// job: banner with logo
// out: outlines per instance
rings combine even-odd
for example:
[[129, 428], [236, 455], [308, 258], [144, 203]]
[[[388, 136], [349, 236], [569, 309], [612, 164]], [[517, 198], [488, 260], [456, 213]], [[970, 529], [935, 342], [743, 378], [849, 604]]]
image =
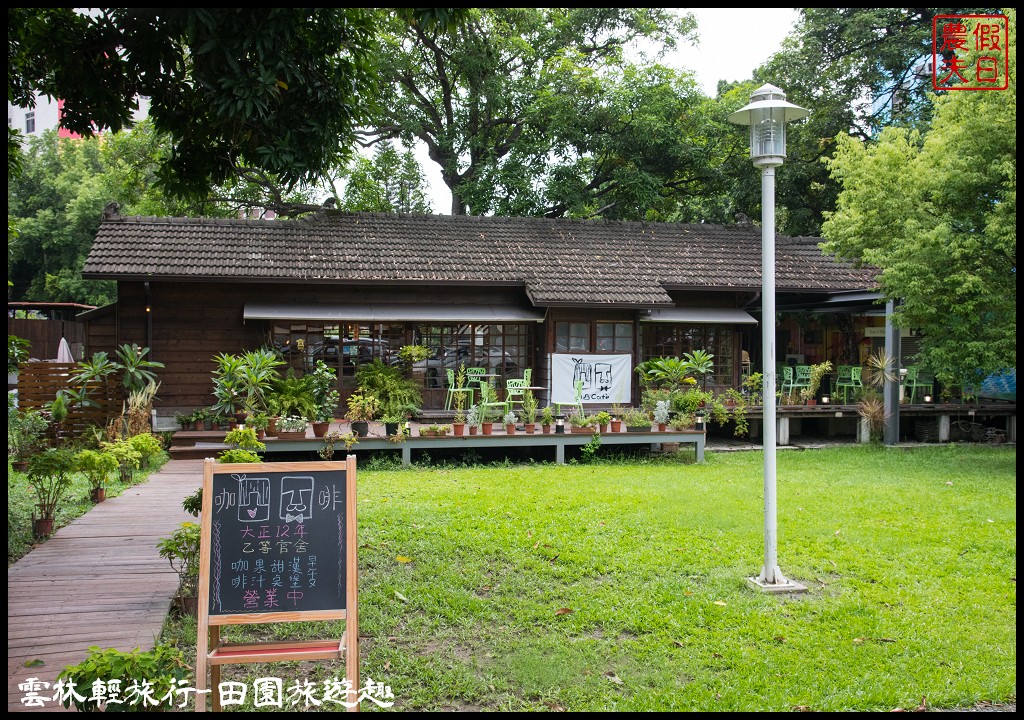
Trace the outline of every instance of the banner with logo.
[[549, 356], [551, 384], [551, 402], [574, 403], [574, 388], [577, 380], [582, 380], [583, 386], [582, 402], [606, 405], [615, 404], [630, 405], [632, 374], [632, 356], [628, 354], [599, 354], [557, 353]]

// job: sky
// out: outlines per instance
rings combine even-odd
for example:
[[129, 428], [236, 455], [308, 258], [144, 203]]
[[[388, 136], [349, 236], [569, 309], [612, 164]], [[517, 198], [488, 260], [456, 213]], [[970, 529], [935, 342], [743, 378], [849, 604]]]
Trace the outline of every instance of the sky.
[[[688, 69], [692, 71], [705, 94], [714, 97], [719, 80], [736, 81], [747, 80], [752, 74], [753, 70], [781, 48], [782, 41], [795, 26], [798, 17], [797, 8], [741, 8], [713, 9], [685, 8], [697, 18], [698, 46], [682, 46], [659, 62], [672, 67]], [[441, 179], [438, 166], [427, 158], [425, 148], [419, 147], [416, 152], [430, 187], [428, 195], [436, 214], [450, 214], [452, 196]]]

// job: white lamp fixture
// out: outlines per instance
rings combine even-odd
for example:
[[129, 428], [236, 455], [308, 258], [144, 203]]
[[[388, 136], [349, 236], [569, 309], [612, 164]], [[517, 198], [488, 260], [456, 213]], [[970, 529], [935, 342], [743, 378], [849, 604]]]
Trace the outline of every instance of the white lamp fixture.
[[[786, 152], [786, 123], [809, 116], [809, 111], [786, 101], [785, 92], [768, 83], [752, 93], [749, 104], [729, 116], [731, 123], [750, 126], [750, 155], [755, 167], [761, 168], [762, 180], [762, 337], [763, 398], [774, 398], [776, 382], [775, 371], [776, 359], [775, 336], [775, 168], [783, 164]], [[776, 462], [776, 405], [769, 401], [763, 405], [764, 485], [764, 564], [759, 576], [749, 578], [749, 582], [758, 589], [770, 592], [805, 592], [806, 587], [785, 578], [777, 565]]]

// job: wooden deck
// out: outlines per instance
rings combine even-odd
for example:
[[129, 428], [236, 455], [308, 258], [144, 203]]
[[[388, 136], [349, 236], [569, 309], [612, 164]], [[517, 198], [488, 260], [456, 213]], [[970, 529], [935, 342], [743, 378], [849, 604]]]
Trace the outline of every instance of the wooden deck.
[[[181, 501], [202, 485], [202, 462], [194, 460], [172, 460], [146, 482], [100, 504], [58, 532], [8, 569], [8, 708], [12, 711], [63, 711], [59, 704], [47, 701], [42, 708], [26, 707], [18, 685], [33, 677], [52, 684], [63, 667], [86, 658], [89, 646], [112, 647], [127, 651], [137, 648], [151, 649], [160, 633], [178, 580], [165, 559], [158, 556], [157, 541], [170, 535], [181, 521], [195, 519], [182, 510]], [[41, 659], [43, 666], [26, 667], [24, 663]]]

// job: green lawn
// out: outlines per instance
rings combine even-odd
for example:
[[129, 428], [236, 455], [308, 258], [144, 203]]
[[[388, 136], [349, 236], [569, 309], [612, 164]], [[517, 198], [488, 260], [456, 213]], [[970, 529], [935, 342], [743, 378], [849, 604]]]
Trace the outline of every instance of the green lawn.
[[[1016, 447], [939, 446], [909, 450], [866, 447], [778, 453], [778, 562], [786, 575], [810, 587], [802, 596], [770, 596], [751, 589], [745, 579], [759, 571], [763, 554], [762, 460], [760, 453], [709, 453], [706, 464], [629, 461], [570, 466], [530, 465], [359, 472], [361, 677], [390, 685], [397, 710], [633, 710], [780, 711], [803, 707], [816, 711], [912, 709], [925, 698], [932, 708], [1016, 700]], [[344, 676], [339, 663], [227, 667], [226, 680], [276, 674], [288, 683]], [[325, 624], [262, 627], [258, 635], [332, 637], [340, 631]], [[170, 636], [194, 653], [194, 622], [172, 627]], [[236, 640], [247, 636], [245, 627], [227, 631]]]

